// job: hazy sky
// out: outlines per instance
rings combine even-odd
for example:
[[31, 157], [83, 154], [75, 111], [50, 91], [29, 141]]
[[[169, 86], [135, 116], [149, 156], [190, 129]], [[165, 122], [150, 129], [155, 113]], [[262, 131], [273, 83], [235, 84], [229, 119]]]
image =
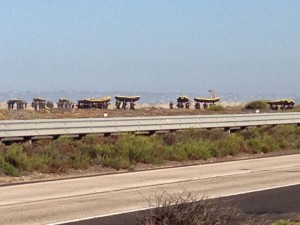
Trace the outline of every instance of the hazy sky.
[[40, 91], [77, 90], [107, 91], [192, 92], [207, 93], [207, 89], [215, 89], [219, 92], [236, 92], [243, 93], [300, 91], [300, 1], [294, 0], [172, 0], [0, 0], [0, 91], [36, 90]]

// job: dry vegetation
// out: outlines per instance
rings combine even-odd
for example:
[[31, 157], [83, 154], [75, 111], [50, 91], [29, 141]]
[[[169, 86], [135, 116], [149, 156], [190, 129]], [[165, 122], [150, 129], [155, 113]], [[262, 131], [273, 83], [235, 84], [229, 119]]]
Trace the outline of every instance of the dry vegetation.
[[247, 215], [241, 211], [237, 205], [234, 205], [229, 202], [223, 202], [216, 199], [207, 199], [203, 197], [199, 199], [197, 195], [184, 191], [182, 193], [174, 194], [170, 194], [166, 192], [159, 196], [156, 196], [154, 200], [149, 199], [150, 206], [159, 206], [157, 207], [152, 207], [149, 212], [145, 215], [138, 217], [138, 224], [141, 225], [255, 225], [270, 224], [266, 216], [262, 217]]
[[[165, 116], [188, 115], [195, 115], [224, 114], [229, 114], [244, 113], [255, 112], [252, 110], [245, 110], [243, 106], [229, 106], [225, 107], [221, 105], [215, 105], [205, 110], [203, 109], [199, 110], [193, 109], [170, 109], [159, 107], [144, 107], [134, 110], [124, 110], [110, 109], [106, 110], [102, 109], [56, 109], [58, 108], [35, 111], [33, 110], [22, 110], [18, 111], [14, 110], [0, 109], [0, 120], [16, 120], [41, 119], [48, 119], [71, 118], [99, 118], [104, 117], [104, 114], [107, 113], [108, 117], [126, 117], [149, 116]], [[271, 112], [267, 109], [260, 112]]]
[[279, 126], [276, 128], [269, 127], [261, 128], [251, 128], [234, 134], [230, 134], [220, 129], [210, 130], [198, 130], [190, 129], [183, 132], [160, 134], [149, 136], [137, 136], [132, 134], [128, 134], [117, 136], [105, 137], [89, 135], [79, 140], [75, 140], [68, 137], [61, 137], [56, 140], [42, 140], [29, 144], [15, 144], [8, 146], [0, 145], [0, 173], [10, 176], [19, 176], [29, 172], [52, 173], [67, 173], [71, 170], [85, 170], [94, 167], [98, 167], [112, 169], [116, 171], [121, 170], [130, 170], [135, 168], [139, 165], [156, 166], [161, 166], [173, 162], [184, 164], [187, 162], [203, 161], [236, 157], [242, 154], [253, 155], [290, 150], [298, 151], [300, 148], [300, 127], [291, 126]]
[[239, 205], [228, 200], [220, 199], [209, 199], [205, 197], [200, 197], [195, 193], [188, 192], [183, 190], [182, 192], [173, 194], [166, 192], [164, 192], [160, 195], [152, 197], [147, 199], [149, 203], [150, 209], [143, 214], [136, 215], [138, 225], [300, 225], [300, 221], [282, 220], [277, 220], [268, 213], [258, 215], [256, 214], [251, 214], [242, 211]]

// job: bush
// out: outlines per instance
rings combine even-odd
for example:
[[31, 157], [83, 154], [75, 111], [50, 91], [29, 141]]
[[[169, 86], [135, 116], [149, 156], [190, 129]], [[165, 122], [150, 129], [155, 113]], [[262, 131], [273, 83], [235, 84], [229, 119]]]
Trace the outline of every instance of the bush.
[[281, 220], [277, 221], [271, 224], [272, 225], [300, 225], [300, 222], [295, 222], [288, 220]]
[[75, 140], [68, 137], [61, 137], [56, 140], [42, 140], [31, 144], [14, 144], [10, 146], [0, 145], [1, 167], [1, 173], [15, 176], [24, 170], [29, 171], [36, 170], [42, 172], [66, 172], [69, 168], [78, 169], [84, 169], [94, 165], [99, 165], [116, 169], [127, 169], [139, 163], [160, 164], [165, 160], [178, 161], [206, 159], [213, 157], [225, 157], [229, 155], [234, 156], [241, 152], [250, 153], [265, 153], [278, 150], [291, 149], [300, 149], [300, 127], [289, 125], [283, 125], [275, 127], [251, 128], [232, 134], [223, 131], [223, 129], [204, 130], [188, 129], [182, 132], [174, 133], [169, 133], [162, 135], [140, 136], [128, 134], [106, 138], [100, 137], [93, 135], [89, 135], [80, 140]]
[[187, 152], [182, 150], [182, 148], [181, 144], [177, 144], [173, 146], [167, 146], [165, 150], [164, 159], [172, 161], [184, 161], [188, 159], [188, 157]]
[[226, 109], [221, 105], [212, 105], [208, 107], [207, 110], [212, 111], [216, 111], [221, 112], [219, 111], [223, 111]]
[[10, 176], [19, 176], [19, 170], [12, 165], [5, 161], [4, 157], [0, 153], [0, 172], [3, 174]]
[[174, 145], [177, 141], [177, 135], [176, 135], [173, 133], [169, 133], [171, 132], [167, 133], [163, 136], [163, 140], [164, 144], [168, 145], [169, 146]]
[[7, 162], [20, 171], [26, 170], [30, 169], [30, 165], [29, 160], [27, 155], [23, 150], [22, 146], [14, 144], [10, 146], [9, 146], [6, 151], [5, 154], [5, 161]]
[[197, 160], [201, 159], [205, 160], [211, 157], [211, 145], [208, 141], [194, 140], [195, 141], [190, 141], [186, 143], [182, 143], [182, 151], [185, 151], [189, 160]]
[[212, 142], [214, 142], [215, 141], [229, 136], [229, 134], [223, 131], [225, 130], [222, 129], [213, 129], [209, 130], [202, 130], [198, 131], [199, 133], [199, 138], [203, 139], [201, 140], [206, 140]]
[[106, 139], [102, 137], [101, 137], [91, 134], [92, 135], [87, 135], [83, 137], [80, 141], [85, 144], [90, 145], [100, 145], [104, 144]]
[[51, 170], [49, 165], [51, 165], [51, 159], [48, 157], [44, 155], [35, 155], [31, 157], [30, 161], [32, 170], [38, 171], [43, 173], [48, 172], [57, 172]]
[[298, 127], [291, 125], [286, 125], [282, 126], [279, 126], [275, 128], [277, 129], [273, 129], [272, 134], [271, 134], [275, 142], [278, 143], [280, 149], [299, 149], [300, 147], [300, 138], [299, 140], [300, 132], [300, 127]]
[[131, 165], [129, 159], [127, 157], [121, 156], [117, 156], [115, 157], [108, 157], [104, 158], [103, 162], [103, 166], [109, 167], [113, 168], [117, 170], [124, 169], [128, 169], [130, 166]]
[[127, 157], [132, 164], [141, 163], [157, 163], [158, 158], [159, 160], [160, 155], [163, 155], [163, 151], [162, 144], [158, 138], [155, 135], [150, 137], [151, 138], [144, 136], [136, 136], [132, 134], [128, 134], [120, 137], [117, 141], [114, 147], [114, 152]]
[[241, 152], [241, 146], [243, 145], [244, 141], [244, 139], [240, 136], [233, 134], [229, 135], [229, 136], [222, 139], [216, 141], [217, 155], [219, 157], [224, 157], [229, 155], [234, 156]]
[[90, 160], [93, 164], [101, 164], [103, 160], [109, 152], [110, 151], [106, 146], [96, 145], [87, 145], [83, 144], [81, 147], [81, 151], [89, 156]]
[[78, 169], [87, 167], [89, 163], [86, 157], [87, 153], [80, 151], [80, 142], [67, 137], [62, 136], [56, 140], [52, 141], [48, 145], [44, 146], [40, 146], [39, 155], [42, 156], [42, 161], [48, 164], [48, 172], [65, 172], [67, 169], [72, 168]]
[[255, 100], [257, 101], [253, 101], [246, 104], [245, 109], [248, 110], [268, 110], [270, 108], [267, 102], [262, 100]]
[[201, 138], [201, 134], [198, 129], [193, 128], [189, 128], [189, 129], [184, 130], [181, 132], [177, 134], [176, 133], [177, 139], [177, 143], [182, 142], [180, 143], [186, 142], [192, 140], [202, 139]]
[[267, 133], [264, 133], [259, 135], [247, 141], [247, 143], [252, 151], [252, 153], [265, 153], [275, 151], [281, 148], [279, 146], [271, 135]]
[[199, 199], [196, 195], [194, 195], [185, 191], [181, 193], [172, 195], [165, 192], [161, 195], [155, 197], [155, 201], [153, 203], [149, 198], [149, 204], [156, 207], [150, 209], [150, 212], [142, 216], [137, 218], [138, 224], [143, 225], [199, 225], [197, 224], [214, 225], [218, 224], [227, 225], [242, 225], [263, 224], [264, 221], [260, 218], [255, 218], [244, 214], [239, 210], [237, 206], [229, 204], [228, 202], [222, 202], [215, 200], [210, 200], [203, 198]]

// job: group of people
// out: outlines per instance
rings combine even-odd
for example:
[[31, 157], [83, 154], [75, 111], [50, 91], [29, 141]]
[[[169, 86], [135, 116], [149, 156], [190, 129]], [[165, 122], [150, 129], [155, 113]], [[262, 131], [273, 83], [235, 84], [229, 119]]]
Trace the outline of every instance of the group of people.
[[14, 110], [12, 109], [21, 110], [25, 110], [27, 107], [27, 102], [25, 101], [23, 101], [19, 99], [15, 100], [17, 99], [13, 99], [8, 101], [7, 100], [8, 110]]
[[[178, 101], [176, 106], [178, 107], [176, 108], [184, 108], [189, 109], [190, 107], [190, 102], [185, 102], [185, 103]], [[172, 109], [174, 108], [174, 104], [172, 100], [169, 105], [169, 108]]]
[[[89, 108], [107, 109], [108, 109], [108, 107], [110, 103], [108, 102], [96, 102], [82, 101], [78, 101], [78, 105], [77, 106], [79, 109], [82, 108], [84, 109]], [[76, 106], [73, 104], [72, 103], [71, 108], [73, 108]]]
[[[179, 101], [176, 106], [178, 107], [176, 108], [184, 108], [189, 109], [191, 104], [190, 102], [186, 102], [184, 103]], [[198, 100], [195, 104], [195, 109], [200, 109], [201, 107], [201, 105], [199, 101]], [[203, 108], [206, 109], [213, 104], [211, 103], [209, 104], [205, 102], [203, 104]], [[172, 100], [169, 104], [169, 108], [172, 109], [174, 109], [174, 104]]]
[[[102, 102], [98, 103], [92, 102], [79, 102], [78, 104], [78, 108], [91, 108], [108, 109], [108, 107], [110, 103], [108, 102]], [[14, 100], [16, 99], [7, 101], [8, 109], [11, 110], [15, 109], [18, 110], [22, 110], [27, 109], [27, 103], [26, 101], [18, 100]], [[51, 102], [46, 102], [46, 100], [33, 100], [32, 104], [31, 105], [34, 110], [38, 110], [45, 109], [46, 107], [50, 108], [54, 108], [54, 104]], [[135, 106], [136, 104], [132, 101], [121, 101], [117, 100], [115, 104], [117, 109], [122, 109], [126, 110], [127, 108], [128, 102], [129, 104], [129, 109], [131, 110], [135, 110]], [[71, 102], [65, 101], [60, 101], [56, 104], [58, 108], [70, 109], [75, 108], [75, 104]]]
[[70, 101], [58, 101], [57, 104], [58, 109], [59, 108], [66, 109], [70, 109], [75, 107], [74, 103]]
[[[13, 99], [8, 101], [7, 102], [8, 110], [15, 110], [13, 109], [20, 110], [26, 110], [27, 108], [27, 101], [24, 101], [20, 99]], [[53, 103], [51, 102], [47, 102], [46, 104], [46, 100], [38, 100], [34, 99], [31, 105], [34, 110], [45, 109], [46, 107], [53, 108]]]
[[130, 111], [131, 110], [135, 110], [135, 103], [133, 101], [128, 101], [124, 100], [123, 101], [117, 100], [115, 103], [116, 109], [121, 109], [126, 110], [126, 107], [128, 103], [129, 102]]
[[46, 107], [46, 101], [33, 101], [31, 105], [34, 110], [39, 110], [47, 108]]
[[[109, 102], [93, 103], [95, 102], [79, 102], [78, 107], [79, 108], [91, 108], [108, 109]], [[8, 104], [8, 109], [11, 110], [15, 109], [19, 110], [23, 110], [27, 108], [27, 103], [26, 101], [18, 100], [10, 100], [6, 103]], [[129, 109], [131, 110], [135, 110], [135, 105], [134, 101], [130, 101], [124, 100], [123, 101], [117, 100], [115, 103], [116, 109], [121, 109], [126, 110], [127, 108], [128, 103], [129, 105]], [[31, 105], [34, 110], [36, 110], [45, 109], [46, 107], [53, 108], [54, 106], [52, 102], [47, 102], [44, 100], [42, 101], [33, 101]], [[57, 107], [60, 108], [68, 109], [75, 108], [75, 104], [71, 102], [64, 101], [64, 102], [60, 101], [57, 103]], [[176, 105], [178, 109], [183, 108], [190, 109], [191, 104], [188, 100], [188, 102], [182, 102], [178, 101]], [[201, 104], [197, 101], [194, 106], [195, 109], [199, 109], [201, 108]], [[203, 102], [203, 108], [205, 109], [212, 105], [205, 102], [204, 104]], [[169, 104], [169, 109], [174, 109], [174, 104], [172, 100]], [[271, 106], [274, 110], [278, 109], [278, 105], [276, 108], [275, 104], [273, 107]], [[289, 106], [285, 106], [285, 109], [289, 109]]]
[[294, 105], [295, 104], [270, 104], [270, 108], [273, 110], [279, 110], [277, 109], [284, 110], [289, 110], [293, 109]]

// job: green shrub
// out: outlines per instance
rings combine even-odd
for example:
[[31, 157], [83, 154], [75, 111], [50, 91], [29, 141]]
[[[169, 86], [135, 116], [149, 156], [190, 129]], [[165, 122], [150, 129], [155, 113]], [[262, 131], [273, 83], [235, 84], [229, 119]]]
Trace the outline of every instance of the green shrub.
[[90, 162], [90, 158], [88, 154], [86, 153], [81, 152], [77, 152], [77, 153], [71, 156], [69, 160], [69, 165], [71, 168], [78, 169], [86, 169], [91, 165]]
[[19, 176], [19, 170], [12, 165], [5, 161], [4, 157], [1, 153], [0, 156], [0, 173], [10, 176]]
[[194, 128], [191, 128], [184, 130], [181, 132], [177, 134], [176, 133], [177, 139], [177, 143], [179, 142], [181, 143], [186, 142], [192, 140], [196, 140], [201, 138], [199, 130], [198, 130]]
[[93, 135], [89, 135], [80, 140], [75, 140], [68, 137], [61, 137], [56, 140], [44, 140], [38, 141], [33, 144], [16, 144], [9, 146], [0, 145], [1, 163], [1, 173], [15, 176], [24, 171], [59, 172], [64, 172], [71, 168], [78, 169], [84, 169], [94, 165], [100, 165], [117, 169], [126, 169], [138, 163], [159, 164], [163, 163], [165, 160], [178, 161], [206, 159], [213, 157], [225, 157], [229, 155], [234, 156], [241, 152], [252, 153], [268, 152], [287, 149], [300, 149], [300, 127], [289, 125], [276, 126], [278, 127], [250, 128], [243, 131], [231, 134], [220, 129], [204, 130], [188, 129], [182, 132], [174, 133], [169, 133], [162, 135], [140, 136], [129, 134], [104, 138]]
[[257, 136], [253, 138], [248, 140], [247, 142], [253, 153], [265, 153], [275, 151], [279, 149], [279, 147], [278, 143], [276, 143], [271, 135], [267, 133], [263, 133], [263, 134]]
[[142, 136], [136, 136], [131, 134], [127, 134], [120, 137], [117, 141], [114, 147], [113, 146], [115, 154], [123, 155], [121, 156], [125, 157], [126, 156], [132, 164], [139, 163], [156, 163], [157, 159], [160, 154], [163, 155], [163, 154], [156, 150], [158, 149], [162, 150], [162, 143], [160, 143], [160, 141], [155, 135], [149, 138], [150, 137]]
[[103, 159], [103, 166], [108, 167], [109, 167], [113, 168], [117, 170], [124, 169], [128, 169], [130, 166], [131, 165], [129, 160], [128, 158], [123, 156], [119, 156], [111, 157], [108, 156]]
[[9, 146], [6, 151], [5, 154], [5, 161], [7, 162], [16, 168], [21, 171], [30, 169], [30, 165], [29, 160], [27, 155], [23, 150], [22, 146], [20, 145], [14, 144], [10, 146]]
[[291, 125], [282, 125], [284, 126], [279, 126], [273, 129], [272, 134], [271, 134], [275, 142], [276, 141], [278, 144], [280, 149], [299, 149], [300, 147], [300, 127], [298, 127]]
[[194, 140], [195, 141], [191, 141], [184, 143], [181, 144], [182, 151], [185, 151], [189, 160], [197, 160], [201, 159], [205, 160], [211, 157], [211, 145], [208, 141]]
[[272, 225], [300, 225], [300, 222], [295, 222], [288, 220], [281, 220], [277, 221], [271, 224]]
[[226, 110], [225, 109], [223, 106], [218, 104], [219, 105], [212, 105], [207, 108], [207, 110], [212, 111], [217, 111], [218, 112]]
[[107, 149], [107, 146], [95, 145], [82, 145], [81, 147], [81, 151], [86, 153], [92, 161], [97, 163], [101, 163], [102, 159], [105, 158], [105, 157], [109, 152], [110, 151], [108, 147]]
[[209, 130], [199, 130], [198, 133], [200, 139], [202, 140], [206, 140], [212, 142], [214, 142], [215, 141], [229, 136], [229, 134], [223, 131], [225, 130], [222, 129], [213, 129]]
[[51, 159], [48, 157], [44, 155], [35, 155], [31, 157], [30, 160], [32, 170], [37, 171], [44, 173], [49, 172], [56, 172], [49, 169], [49, 165], [51, 164]]
[[229, 135], [229, 136], [219, 140], [216, 140], [217, 156], [220, 157], [224, 157], [229, 155], [234, 156], [241, 152], [241, 146], [243, 145], [244, 139], [240, 136], [233, 134]]
[[188, 159], [188, 157], [187, 152], [182, 150], [182, 148], [181, 144], [177, 144], [173, 146], [167, 146], [165, 150], [164, 158], [167, 160], [174, 161], [184, 161]]
[[49, 172], [65, 172], [67, 169], [72, 168], [85, 168], [86, 162], [85, 160], [82, 160], [82, 165], [79, 165], [80, 159], [83, 159], [84, 156], [82, 154], [79, 146], [80, 142], [72, 139], [71, 138], [62, 136], [56, 140], [52, 141], [49, 145], [44, 146], [40, 151], [41, 155], [43, 156], [45, 160], [48, 164]]
[[173, 133], [169, 132], [169, 133], [164, 134], [163, 139], [162, 137], [164, 144], [165, 144], [169, 146], [174, 145], [177, 141], [177, 135], [176, 135]]
[[255, 100], [257, 101], [253, 101], [246, 104], [245, 109], [248, 110], [268, 110], [270, 108], [267, 102], [268, 101], [259, 100]]
[[90, 134], [92, 135], [87, 135], [83, 137], [80, 141], [85, 144], [90, 145], [102, 145], [104, 144], [106, 139], [102, 137], [100, 137], [96, 135]]

